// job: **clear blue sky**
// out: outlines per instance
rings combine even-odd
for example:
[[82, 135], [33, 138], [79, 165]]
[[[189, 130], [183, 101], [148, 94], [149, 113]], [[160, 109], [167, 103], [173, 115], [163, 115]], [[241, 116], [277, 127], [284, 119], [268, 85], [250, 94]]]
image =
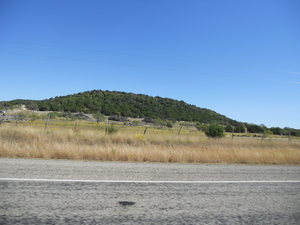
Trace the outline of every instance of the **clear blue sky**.
[[300, 128], [300, 0], [223, 1], [153, 0], [97, 0], [93, 1], [61, 0], [0, 0], [0, 100], [27, 99], [38, 100], [96, 89], [137, 93], [170, 98], [183, 101], [204, 108], [208, 108], [238, 121], [272, 126]]

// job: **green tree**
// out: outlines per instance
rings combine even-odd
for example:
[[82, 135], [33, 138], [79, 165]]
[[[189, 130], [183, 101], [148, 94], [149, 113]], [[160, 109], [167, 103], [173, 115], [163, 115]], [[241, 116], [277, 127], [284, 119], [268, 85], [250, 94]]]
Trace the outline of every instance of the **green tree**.
[[245, 133], [245, 129], [243, 125], [239, 125], [241, 126], [237, 126], [236, 129], [236, 133]]
[[39, 110], [42, 111], [48, 111], [49, 110], [49, 106], [44, 102], [40, 104], [39, 105]]
[[37, 110], [38, 110], [38, 106], [34, 103], [32, 102], [28, 102], [30, 103], [26, 104], [26, 108], [29, 110], [32, 110], [33, 112]]
[[207, 131], [205, 133], [207, 137], [212, 138], [221, 138], [225, 136], [224, 129], [224, 127], [216, 123], [211, 123], [208, 127]]
[[97, 121], [97, 123], [98, 123], [105, 120], [106, 117], [102, 114], [99, 112], [93, 114], [93, 119], [94, 117]]
[[264, 128], [258, 125], [252, 124], [246, 124], [247, 128], [247, 131], [250, 133], [262, 133], [264, 132]]
[[10, 110], [13, 110], [14, 109], [14, 105], [12, 104], [9, 105]]
[[13, 103], [8, 102], [4, 102], [3, 104], [3, 108], [6, 110], [13, 107], [12, 104]]
[[225, 128], [225, 131], [228, 132], [232, 132], [233, 127], [232, 126], [228, 124]]
[[38, 119], [40, 119], [40, 118], [37, 114], [33, 113], [34, 114], [29, 115], [30, 121], [32, 122]]
[[278, 127], [271, 127], [269, 130], [273, 132], [273, 134], [279, 135], [284, 134], [283, 129], [282, 129]]

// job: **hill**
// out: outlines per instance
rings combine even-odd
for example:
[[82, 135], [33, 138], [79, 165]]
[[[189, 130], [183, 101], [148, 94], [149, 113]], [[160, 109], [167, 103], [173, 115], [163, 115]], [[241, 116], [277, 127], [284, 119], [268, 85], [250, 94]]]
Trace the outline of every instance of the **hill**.
[[80, 93], [52, 98], [43, 100], [28, 100], [18, 99], [7, 102], [1, 102], [0, 104], [8, 106], [10, 105], [25, 104], [30, 109], [37, 109], [41, 111], [53, 111], [76, 112], [92, 113], [99, 112], [108, 116], [113, 115], [120, 115], [126, 117], [142, 118], [149, 117], [154, 119], [159, 118], [163, 120], [182, 121], [190, 121], [208, 124], [209, 123], [216, 122], [225, 125], [240, 126], [242, 123], [229, 118], [214, 111], [205, 108], [201, 108], [184, 102], [168, 98], [162, 98], [158, 96], [154, 97], [142, 94], [137, 94], [114, 91], [93, 90]]
[[300, 137], [300, 129], [296, 129], [287, 127], [283, 128], [276, 127], [268, 128], [263, 125], [258, 125], [240, 122], [236, 121], [209, 109], [199, 107], [180, 101], [168, 98], [162, 98], [158, 96], [154, 97], [142, 94], [137, 94], [114, 91], [93, 90], [80, 93], [52, 98], [43, 100], [30, 100], [18, 99], [10, 101], [4, 101], [0, 102], [0, 109], [11, 108], [15, 105], [25, 105], [29, 110], [52, 111], [77, 112], [82, 112], [87, 114], [99, 112], [107, 116], [118, 115], [126, 117], [141, 118], [148, 118], [165, 120], [180, 121], [191, 121], [204, 124], [209, 124], [215, 122], [225, 126], [226, 131], [231, 132], [231, 126], [235, 126], [235, 132], [239, 133], [243, 133], [246, 127], [249, 133], [263, 133], [268, 130], [277, 135], [290, 135]]

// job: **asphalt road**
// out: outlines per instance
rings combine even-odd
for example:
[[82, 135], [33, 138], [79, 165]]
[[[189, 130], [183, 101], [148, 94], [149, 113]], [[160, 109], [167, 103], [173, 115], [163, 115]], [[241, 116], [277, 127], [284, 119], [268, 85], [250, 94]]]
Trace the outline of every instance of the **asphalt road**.
[[[259, 166], [237, 165], [198, 165], [176, 164], [89, 162], [76, 161], [52, 160], [0, 159], [0, 224], [300, 224], [300, 182], [300, 166]], [[19, 178], [15, 180], [7, 180], [3, 178]], [[90, 179], [94, 182], [86, 182]], [[149, 181], [144, 183], [138, 181]]]

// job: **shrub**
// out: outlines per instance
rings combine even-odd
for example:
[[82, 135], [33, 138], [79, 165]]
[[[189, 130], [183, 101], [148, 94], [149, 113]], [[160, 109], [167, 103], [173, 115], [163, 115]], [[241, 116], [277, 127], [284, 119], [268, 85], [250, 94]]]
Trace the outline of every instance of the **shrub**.
[[114, 124], [110, 124], [112, 125], [108, 126], [107, 132], [109, 133], [107, 134], [113, 134], [118, 132], [118, 130], [119, 129], [115, 128]]
[[26, 117], [24, 113], [18, 113], [17, 116], [19, 119], [24, 119]]
[[106, 119], [105, 115], [104, 115], [99, 112], [95, 113], [94, 112], [93, 117], [96, 119], [97, 123], [98, 123], [105, 120]]
[[164, 125], [165, 126], [168, 124], [166, 122], [158, 118], [158, 119], [155, 120], [155, 124], [158, 128], [162, 129]]
[[52, 111], [54, 112], [49, 113], [50, 117], [50, 119], [53, 119], [57, 117], [60, 117], [62, 115], [58, 112], [56, 111]]
[[31, 121], [32, 122], [38, 119], [40, 119], [40, 117], [36, 114], [32, 113], [34, 114], [29, 115], [29, 117]]
[[138, 125], [141, 123], [140, 121], [136, 120], [135, 119], [132, 123], [137, 126]]
[[225, 136], [224, 129], [224, 127], [218, 124], [214, 123], [213, 123], [209, 125], [207, 131], [205, 131], [206, 136], [210, 138], [221, 138]]
[[273, 135], [273, 132], [270, 130], [265, 130], [264, 133], [264, 137], [269, 137]]
[[203, 124], [196, 124], [195, 126], [198, 130], [199, 131], [206, 131], [207, 130], [207, 126], [206, 126]]
[[48, 117], [49, 116], [45, 114], [41, 116], [41, 118], [43, 121], [47, 119]]
[[172, 128], [173, 126], [173, 125], [172, 121], [167, 121], [166, 127], [167, 125], [168, 128]]

